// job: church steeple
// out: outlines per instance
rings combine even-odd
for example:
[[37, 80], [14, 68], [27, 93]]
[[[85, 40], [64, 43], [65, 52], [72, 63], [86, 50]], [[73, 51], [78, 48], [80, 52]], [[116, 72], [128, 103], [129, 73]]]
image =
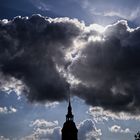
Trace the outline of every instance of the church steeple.
[[74, 116], [72, 113], [72, 108], [71, 103], [70, 96], [69, 94], [68, 109], [67, 107], [68, 110], [66, 116], [66, 121], [63, 126], [62, 131], [62, 140], [78, 140], [77, 137], [78, 130], [77, 129], [75, 124], [73, 120]]
[[73, 121], [72, 106], [71, 108], [71, 106], [70, 95], [69, 97], [69, 101], [68, 108], [68, 112], [66, 116], [66, 121], [71, 121], [69, 120]]

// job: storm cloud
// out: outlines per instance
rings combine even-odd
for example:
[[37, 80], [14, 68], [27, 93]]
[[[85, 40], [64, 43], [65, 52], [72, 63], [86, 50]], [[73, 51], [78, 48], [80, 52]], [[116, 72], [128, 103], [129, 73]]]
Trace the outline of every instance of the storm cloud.
[[[69, 85], [65, 78], [61, 77], [57, 70], [56, 64], [62, 65], [60, 64], [66, 65], [64, 59], [64, 53], [68, 47], [72, 44], [72, 39], [79, 34], [79, 29], [73, 22], [66, 19], [58, 19], [45, 18], [39, 15], [34, 15], [28, 19], [27, 17], [23, 18], [19, 17], [14, 18], [12, 21], [8, 21], [4, 20], [0, 22], [0, 68], [1, 72], [5, 75], [14, 77], [21, 80], [28, 88], [26, 92], [27, 97], [32, 101], [41, 101], [50, 100], [48, 101], [62, 100], [66, 98]], [[2, 78], [0, 83], [3, 83]]]
[[[34, 15], [29, 18], [16, 17], [11, 21], [4, 20], [0, 22], [0, 71], [4, 76], [13, 77], [24, 82], [26, 89], [25, 94], [30, 101], [38, 101], [42, 102], [49, 101], [60, 101], [67, 98], [67, 94], [71, 89], [71, 93], [85, 100], [87, 104], [95, 106], [100, 106], [105, 109], [117, 112], [122, 111], [133, 113], [140, 113], [140, 101], [139, 103], [140, 95], [140, 85], [139, 87], [140, 79], [140, 28], [133, 29], [128, 26], [126, 21], [119, 21], [113, 25], [109, 25], [104, 28], [98, 25], [94, 25], [87, 26], [83, 23], [75, 19], [63, 18], [56, 18], [54, 19], [38, 15]], [[1, 78], [1, 84], [3, 83]]]
[[120, 21], [113, 25], [108, 26], [98, 40], [94, 41], [88, 41], [85, 46], [81, 51], [80, 57], [75, 60], [71, 66], [70, 70], [74, 75], [77, 78], [82, 82], [75, 87], [75, 94], [85, 99], [87, 103], [96, 106], [103, 106], [104, 108], [116, 111], [121, 111], [121, 110], [125, 111], [136, 112], [135, 113], [140, 111], [139, 109], [140, 103], [139, 104], [140, 92], [139, 82], [140, 76], [140, 40], [139, 42], [140, 34], [140, 28], [134, 29], [130, 29], [128, 26], [126, 21]]

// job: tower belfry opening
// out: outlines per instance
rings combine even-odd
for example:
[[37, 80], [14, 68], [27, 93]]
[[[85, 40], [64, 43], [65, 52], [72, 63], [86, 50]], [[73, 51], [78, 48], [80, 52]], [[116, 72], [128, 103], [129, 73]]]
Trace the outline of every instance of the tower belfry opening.
[[78, 140], [77, 135], [78, 131], [74, 122], [74, 115], [72, 113], [72, 108], [71, 103], [70, 96], [69, 94], [68, 107], [68, 111], [66, 115], [66, 120], [63, 126], [62, 131], [62, 140]]

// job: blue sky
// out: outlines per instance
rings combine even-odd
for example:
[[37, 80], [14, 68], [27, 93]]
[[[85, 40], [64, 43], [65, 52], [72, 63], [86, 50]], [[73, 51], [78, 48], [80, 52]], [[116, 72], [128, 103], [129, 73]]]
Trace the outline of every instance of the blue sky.
[[[62, 1], [46, 0], [0, 0], [0, 80], [0, 126], [0, 140], [26, 140], [30, 139], [41, 140], [45, 139], [52, 140], [61, 139], [61, 129], [65, 120], [65, 116], [67, 112], [67, 102], [68, 92], [70, 91], [72, 95], [72, 106], [76, 124], [79, 130], [79, 139], [82, 140], [132, 140], [139, 129], [140, 118], [139, 99], [140, 90], [139, 86], [140, 52], [139, 46], [140, 28], [140, 0], [119, 0], [115, 1], [111, 0], [60, 0]], [[31, 16], [34, 14], [41, 14], [37, 15]]]

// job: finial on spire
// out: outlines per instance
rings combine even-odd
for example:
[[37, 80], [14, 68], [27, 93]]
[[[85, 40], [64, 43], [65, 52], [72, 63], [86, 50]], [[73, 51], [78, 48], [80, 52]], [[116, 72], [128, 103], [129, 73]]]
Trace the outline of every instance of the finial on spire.
[[70, 93], [69, 91], [69, 94], [68, 101], [70, 108], [71, 106], [71, 100], [70, 97], [71, 99]]

